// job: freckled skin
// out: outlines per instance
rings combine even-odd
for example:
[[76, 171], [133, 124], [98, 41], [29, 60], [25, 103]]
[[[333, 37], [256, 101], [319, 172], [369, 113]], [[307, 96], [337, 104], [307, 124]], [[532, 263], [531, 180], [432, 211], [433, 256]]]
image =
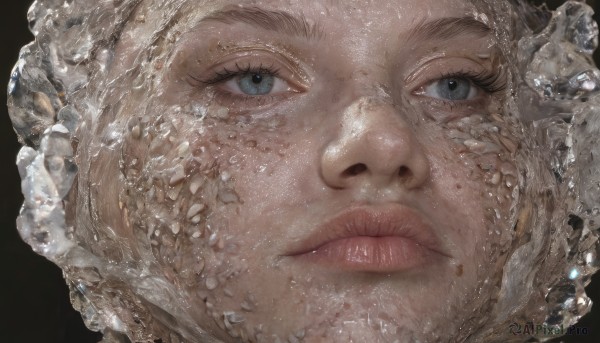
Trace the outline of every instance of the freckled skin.
[[[511, 234], [516, 176], [507, 174], [512, 170], [513, 143], [523, 139], [518, 134], [519, 123], [501, 114], [502, 94], [490, 95], [470, 107], [451, 110], [413, 93], [419, 84], [404, 84], [406, 78], [432, 50], [431, 45], [407, 50], [401, 36], [415, 24], [404, 18], [459, 16], [474, 10], [466, 1], [340, 2], [291, 1], [285, 8], [321, 22], [328, 37], [311, 45], [294, 37], [285, 41], [298, 52], [309, 90], [278, 98], [269, 104], [245, 105], [214, 93], [214, 88], [189, 84], [187, 74], [209, 66], [217, 49], [206, 42], [221, 40], [256, 47], [284, 39], [239, 24], [208, 27], [205, 42], [184, 33], [158, 74], [156, 91], [129, 96], [114, 117], [124, 136], [115, 149], [101, 149], [92, 165], [105, 164], [88, 177], [98, 180], [94, 202], [103, 203], [98, 211], [109, 225], [133, 242], [132, 251], [150, 249], [163, 276], [178, 289], [186, 311], [203, 328], [223, 342], [247, 341], [256, 342], [297, 339], [306, 342], [463, 342], [471, 332], [459, 330], [473, 312], [485, 310], [493, 297]], [[327, 219], [355, 203], [374, 204], [397, 203], [411, 207], [434, 224], [433, 230], [451, 257], [420, 269], [387, 274], [347, 273], [298, 262], [288, 255], [292, 243], [306, 236]], [[455, 41], [440, 47], [455, 58], [445, 68], [471, 68], [464, 57], [479, 54], [489, 48], [490, 38], [462, 37], [462, 45]], [[342, 172], [357, 163], [366, 164], [366, 171], [349, 179]], [[279, 1], [255, 2], [268, 9], [281, 8]], [[115, 126], [97, 127], [98, 137], [103, 137]], [[336, 15], [324, 16], [318, 11], [323, 6]], [[90, 147], [100, 146], [100, 138], [91, 138]], [[220, 8], [232, 2], [216, 1]], [[278, 48], [266, 53], [278, 56]], [[390, 30], [400, 35], [393, 40]], [[396, 173], [401, 166], [408, 173]]]

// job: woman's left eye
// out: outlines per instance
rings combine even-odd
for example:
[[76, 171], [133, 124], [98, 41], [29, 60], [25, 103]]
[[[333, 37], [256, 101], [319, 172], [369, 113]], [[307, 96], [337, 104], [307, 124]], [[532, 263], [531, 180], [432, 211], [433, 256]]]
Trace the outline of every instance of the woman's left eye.
[[233, 94], [253, 96], [258, 96], [269, 95], [289, 91], [290, 88], [286, 81], [285, 81], [273, 74], [262, 72], [255, 73], [247, 73], [232, 77], [224, 83], [223, 87], [229, 92]]
[[438, 99], [454, 101], [470, 100], [474, 98], [478, 95], [478, 88], [474, 86], [472, 81], [466, 78], [460, 77], [448, 77], [446, 78], [440, 79], [424, 87], [421, 93], [423, 95]]

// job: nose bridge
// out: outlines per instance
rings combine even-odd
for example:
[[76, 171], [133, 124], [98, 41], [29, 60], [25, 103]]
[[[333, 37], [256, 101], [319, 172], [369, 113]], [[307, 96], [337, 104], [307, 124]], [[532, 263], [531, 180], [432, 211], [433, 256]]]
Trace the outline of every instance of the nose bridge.
[[413, 133], [413, 129], [402, 111], [397, 109], [387, 96], [370, 96], [359, 98], [346, 107], [340, 117], [341, 125], [337, 136], [325, 149], [322, 159], [322, 174], [325, 182], [336, 188], [370, 185], [378, 187], [385, 187], [397, 184], [401, 184], [410, 188], [422, 183], [429, 176], [429, 165], [421, 147]]
[[395, 137], [401, 140], [404, 134], [400, 131], [410, 130], [409, 125], [402, 116], [395, 108], [391, 101], [377, 97], [362, 97], [346, 108], [341, 119], [342, 125], [342, 131], [340, 137], [351, 139], [360, 136], [364, 136], [363, 139], [371, 140], [375, 140], [387, 145], [394, 143], [385, 139]]

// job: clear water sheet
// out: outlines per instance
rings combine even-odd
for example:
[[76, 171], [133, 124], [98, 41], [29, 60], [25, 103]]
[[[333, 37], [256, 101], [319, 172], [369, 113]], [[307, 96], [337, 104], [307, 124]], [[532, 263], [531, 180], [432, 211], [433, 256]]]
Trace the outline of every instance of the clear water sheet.
[[[134, 11], [142, 0], [86, 1], [35, 1], [27, 15], [37, 40], [22, 49], [8, 88], [11, 119], [24, 146], [17, 159], [25, 200], [17, 224], [22, 237], [34, 250], [60, 266], [71, 289], [73, 306], [80, 311], [89, 329], [104, 331], [106, 342], [149, 341], [160, 338], [165, 342], [217, 342], [206, 333], [183, 294], [204, 299], [208, 316], [234, 340], [249, 340], [244, 324], [257, 306], [251, 292], [238, 299], [238, 310], [220, 308], [218, 291], [228, 296], [228, 280], [245, 269], [242, 261], [235, 259], [236, 241], [205, 224], [206, 206], [195, 193], [208, 188], [222, 205], [240, 202], [226, 171], [200, 163], [196, 168], [201, 176], [191, 177], [177, 161], [190, 156], [190, 141], [168, 138], [186, 127], [176, 120], [155, 119], [147, 109], [125, 119], [118, 114], [127, 111], [125, 97], [145, 98], [155, 81], [152, 70], [159, 70], [170, 57], [164, 43], [179, 40], [179, 30], [169, 30], [177, 19], [185, 25], [190, 21], [182, 11], [186, 1], [153, 1], [153, 11]], [[487, 170], [490, 186], [510, 202], [510, 212], [503, 214], [491, 207], [491, 220], [506, 220], [515, 231], [490, 233], [498, 243], [487, 246], [489, 256], [501, 256], [505, 262], [501, 273], [481, 281], [482, 298], [474, 301], [494, 306], [478, 306], [472, 320], [460, 324], [462, 333], [453, 338], [474, 342], [526, 341], [530, 336], [512, 336], [507, 329], [512, 322], [536, 321], [550, 328], [572, 325], [590, 310], [591, 302], [583, 290], [600, 266], [600, 162], [597, 139], [600, 135], [600, 71], [594, 66], [591, 54], [597, 46], [598, 29], [589, 7], [580, 2], [565, 2], [541, 30], [519, 23], [515, 34], [513, 20], [523, 14], [503, 3], [480, 2], [482, 12], [473, 14], [496, 30], [498, 44], [510, 51], [511, 99], [504, 108], [511, 118], [473, 116], [448, 125], [449, 136], [481, 159], [508, 150], [515, 157]], [[103, 157], [103, 151], [122, 149], [122, 158], [114, 162], [122, 173], [124, 190], [145, 194], [145, 198], [130, 197], [126, 191], [119, 194], [119, 204], [94, 203], [94, 176], [104, 171], [92, 161]], [[113, 61], [115, 40], [128, 22], [133, 33], [152, 31], [148, 39], [135, 42], [142, 52], [133, 57], [135, 67], [120, 75], [111, 74], [107, 67]], [[227, 117], [227, 109], [193, 104], [156, 109], [198, 117], [200, 124], [193, 128], [201, 134], [214, 122]], [[130, 212], [135, 228], [127, 245], [102, 214], [107, 206], [117, 206]], [[150, 160], [142, 169], [134, 153], [121, 148], [129, 140], [143, 140], [148, 143]], [[160, 171], [165, 177], [152, 183], [141, 177], [148, 170]], [[302, 341], [305, 332], [300, 329], [279, 341]], [[122, 79], [132, 78], [134, 88], [125, 93], [120, 87]], [[384, 338], [394, 328], [379, 326]], [[267, 339], [254, 329], [253, 340]], [[90, 136], [85, 129], [103, 127]], [[207, 147], [206, 157], [220, 153]], [[215, 250], [207, 256], [198, 246]], [[443, 324], [429, 324], [442, 333]], [[230, 137], [213, 137], [218, 142], [226, 142]], [[229, 160], [233, 167], [237, 162], [234, 155]]]

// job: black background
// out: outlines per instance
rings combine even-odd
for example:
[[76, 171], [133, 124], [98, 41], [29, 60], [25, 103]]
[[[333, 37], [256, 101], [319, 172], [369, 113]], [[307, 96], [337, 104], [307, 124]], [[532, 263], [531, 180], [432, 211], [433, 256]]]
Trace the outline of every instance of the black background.
[[[85, 343], [98, 342], [102, 335], [86, 330], [79, 314], [72, 309], [68, 299], [68, 291], [59, 269], [51, 263], [31, 251], [30, 247], [21, 241], [15, 228], [15, 219], [22, 201], [20, 190], [20, 180], [14, 163], [17, 152], [20, 147], [9, 120], [6, 108], [6, 87], [11, 69], [16, 61], [20, 47], [33, 39], [27, 29], [26, 12], [30, 4], [30, 0], [14, 0], [5, 2], [1, 5], [0, 22], [2, 28], [0, 35], [2, 40], [0, 56], [0, 111], [0, 160], [3, 167], [0, 167], [0, 336], [0, 343]], [[566, 342], [587, 343], [600, 343], [600, 274], [598, 272], [587, 292], [597, 304], [592, 312], [576, 325], [581, 328], [586, 328], [590, 331], [587, 336], [567, 337], [562, 340]], [[589, 1], [599, 11], [600, 5]], [[561, 1], [550, 1], [551, 6]]]

